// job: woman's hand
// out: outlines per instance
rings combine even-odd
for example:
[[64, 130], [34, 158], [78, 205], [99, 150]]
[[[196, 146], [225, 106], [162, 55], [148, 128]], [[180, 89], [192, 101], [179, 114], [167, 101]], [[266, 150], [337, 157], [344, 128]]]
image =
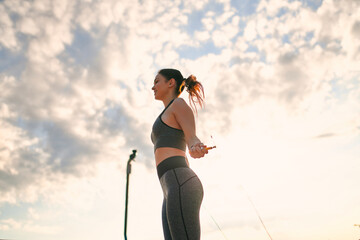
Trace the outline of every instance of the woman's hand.
[[204, 157], [204, 155], [208, 153], [208, 150], [206, 148], [207, 146], [200, 142], [198, 143], [197, 143], [191, 146], [189, 150], [189, 153], [192, 158], [199, 158]]

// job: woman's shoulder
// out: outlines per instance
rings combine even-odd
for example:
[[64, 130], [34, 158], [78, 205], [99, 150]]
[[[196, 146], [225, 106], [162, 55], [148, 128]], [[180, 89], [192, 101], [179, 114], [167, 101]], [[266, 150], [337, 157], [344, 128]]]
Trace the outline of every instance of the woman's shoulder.
[[175, 106], [179, 107], [183, 107], [187, 106], [187, 105], [186, 101], [182, 98], [178, 97], [179, 98], [175, 98], [173, 104]]
[[174, 99], [174, 100], [173, 104], [172, 104], [175, 111], [177, 110], [182, 111], [190, 109], [190, 108], [187, 103], [183, 98], [177, 97], [179, 98]]
[[179, 104], [187, 104], [185, 100], [183, 98], [179, 97], [178, 97], [174, 99], [174, 103]]

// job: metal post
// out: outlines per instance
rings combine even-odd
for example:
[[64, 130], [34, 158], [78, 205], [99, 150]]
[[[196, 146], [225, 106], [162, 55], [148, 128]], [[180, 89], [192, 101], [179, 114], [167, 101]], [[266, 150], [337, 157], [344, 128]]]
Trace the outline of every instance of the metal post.
[[124, 230], [124, 234], [125, 240], [127, 240], [127, 218], [128, 200], [128, 196], [129, 180], [129, 176], [131, 172], [131, 161], [135, 159], [136, 153], [137, 150], [133, 150], [133, 153], [131, 154], [127, 163], [127, 175], [126, 188], [126, 192], [125, 209], [125, 213]]

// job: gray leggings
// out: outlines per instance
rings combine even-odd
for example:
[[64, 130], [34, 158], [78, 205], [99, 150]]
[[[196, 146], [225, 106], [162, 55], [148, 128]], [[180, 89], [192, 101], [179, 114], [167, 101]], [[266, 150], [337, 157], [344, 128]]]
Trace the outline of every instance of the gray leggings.
[[160, 183], [163, 191], [164, 197], [162, 209], [162, 220], [164, 236], [165, 240], [199, 240], [201, 234], [199, 213], [204, 193], [202, 184], [200, 180], [193, 170], [187, 167], [178, 167], [166, 171], [160, 178]]

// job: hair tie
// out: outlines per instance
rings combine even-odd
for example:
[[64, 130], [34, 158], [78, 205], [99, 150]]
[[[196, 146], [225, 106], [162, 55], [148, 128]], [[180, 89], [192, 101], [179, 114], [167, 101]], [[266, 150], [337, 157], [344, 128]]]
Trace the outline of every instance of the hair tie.
[[189, 88], [189, 84], [187, 80], [189, 80], [187, 78], [183, 78], [183, 80], [185, 84], [186, 87]]

